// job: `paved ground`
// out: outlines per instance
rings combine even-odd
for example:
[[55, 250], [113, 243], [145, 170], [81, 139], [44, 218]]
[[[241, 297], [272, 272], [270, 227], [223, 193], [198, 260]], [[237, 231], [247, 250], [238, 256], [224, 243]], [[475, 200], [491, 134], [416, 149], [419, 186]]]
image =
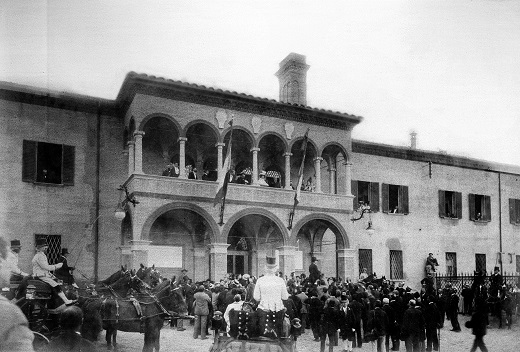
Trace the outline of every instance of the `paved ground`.
[[[181, 332], [165, 327], [161, 333], [161, 351], [166, 352], [170, 351], [175, 352], [194, 352], [209, 351], [212, 344], [213, 336], [209, 336], [208, 340], [192, 339], [193, 327], [185, 323], [186, 330]], [[520, 328], [519, 326], [520, 316], [513, 322], [515, 322], [511, 330], [505, 329], [498, 329], [495, 321], [491, 319], [491, 324], [487, 334], [484, 340], [490, 352], [516, 352], [520, 351]], [[465, 352], [469, 351], [472, 345], [474, 336], [471, 334], [471, 330], [464, 327], [464, 323], [469, 317], [460, 316], [459, 320], [462, 328], [461, 332], [453, 332], [449, 331], [451, 327], [448, 320], [441, 332], [441, 351], [452, 352]], [[123, 352], [141, 352], [143, 345], [143, 335], [136, 333], [132, 333], [118, 332], [118, 351]], [[297, 346], [299, 352], [319, 352], [320, 343], [312, 341], [312, 332], [309, 330], [298, 339]], [[362, 349], [354, 349], [354, 352], [375, 352], [376, 348], [370, 343], [363, 345]], [[99, 351], [103, 351], [107, 348], [100, 342], [104, 340], [104, 334], [100, 336], [99, 347]], [[342, 352], [342, 346], [334, 347], [334, 352]], [[400, 351], [405, 351], [404, 344], [402, 343]]]

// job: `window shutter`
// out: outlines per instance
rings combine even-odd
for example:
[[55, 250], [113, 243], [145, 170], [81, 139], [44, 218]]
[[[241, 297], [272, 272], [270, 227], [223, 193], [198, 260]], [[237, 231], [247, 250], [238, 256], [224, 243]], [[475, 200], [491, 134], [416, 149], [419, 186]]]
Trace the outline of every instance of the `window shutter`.
[[371, 211], [374, 212], [379, 212], [379, 183], [375, 182], [370, 182], [370, 203]]
[[460, 192], [455, 192], [455, 197], [457, 217], [458, 219], [462, 219], [462, 193]]
[[510, 223], [512, 224], [516, 224], [518, 220], [517, 221], [516, 214], [516, 203], [515, 199], [510, 198], [509, 201], [510, 219]]
[[470, 194], [468, 195], [469, 205], [469, 219], [474, 221], [475, 219], [475, 194]]
[[71, 146], [63, 145], [63, 151], [62, 158], [63, 156], [62, 165], [62, 183], [65, 185], [74, 185], [75, 158], [75, 147]]
[[439, 197], [439, 217], [444, 218], [446, 215], [445, 207], [446, 209], [445, 202], [445, 191], [441, 190], [438, 191]]
[[354, 210], [358, 209], [359, 205], [358, 192], [358, 181], [354, 180], [351, 180], [351, 192], [353, 196], [354, 194], [353, 203], [353, 208]]
[[387, 213], [389, 212], [389, 185], [384, 183], [382, 183], [382, 202], [381, 206], [382, 208], [382, 212]]
[[36, 180], [37, 151], [37, 142], [35, 141], [23, 140], [22, 175], [22, 181], [27, 182], [35, 182]]
[[399, 198], [400, 196], [399, 202], [400, 210], [403, 214], [407, 214], [409, 213], [409, 209], [408, 190], [408, 186], [400, 186], [399, 193]]
[[484, 210], [485, 210], [483, 218], [485, 219], [483, 220], [491, 221], [491, 211], [490, 196], [484, 196], [484, 202], [485, 206]]

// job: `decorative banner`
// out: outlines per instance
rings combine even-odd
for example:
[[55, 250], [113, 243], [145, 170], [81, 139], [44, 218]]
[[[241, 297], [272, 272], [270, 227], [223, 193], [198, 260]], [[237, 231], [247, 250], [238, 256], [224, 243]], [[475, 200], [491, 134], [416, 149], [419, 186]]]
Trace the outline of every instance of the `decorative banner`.
[[161, 268], [183, 268], [183, 246], [148, 246], [148, 266], [154, 265]]

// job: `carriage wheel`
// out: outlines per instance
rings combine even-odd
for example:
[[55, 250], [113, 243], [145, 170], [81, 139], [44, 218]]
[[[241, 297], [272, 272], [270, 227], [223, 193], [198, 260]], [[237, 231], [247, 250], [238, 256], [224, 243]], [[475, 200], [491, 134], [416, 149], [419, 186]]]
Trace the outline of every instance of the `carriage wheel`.
[[40, 350], [49, 344], [49, 340], [42, 334], [37, 332], [33, 332], [34, 337], [33, 344], [33, 349], [36, 351]]

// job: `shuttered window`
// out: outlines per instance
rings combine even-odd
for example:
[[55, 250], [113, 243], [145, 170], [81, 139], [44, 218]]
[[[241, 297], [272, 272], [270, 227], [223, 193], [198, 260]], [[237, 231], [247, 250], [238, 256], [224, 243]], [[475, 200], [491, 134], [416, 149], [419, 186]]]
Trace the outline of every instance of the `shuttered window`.
[[520, 199], [514, 199], [510, 198], [509, 200], [510, 216], [510, 222], [511, 224], [520, 225]]
[[382, 211], [385, 213], [390, 213], [409, 214], [409, 203], [408, 186], [387, 184], [383, 183], [382, 186]]
[[358, 209], [361, 204], [369, 204], [372, 212], [379, 212], [379, 183], [375, 182], [352, 180], [351, 183], [351, 191], [354, 196], [353, 205], [354, 209]]
[[27, 182], [33, 182], [53, 184], [74, 185], [75, 163], [75, 147], [73, 146], [26, 140], [23, 141], [22, 164], [22, 181]]
[[439, 190], [439, 217], [443, 218], [462, 219], [462, 193], [458, 192]]
[[469, 216], [470, 220], [475, 221], [491, 221], [491, 209], [490, 196], [475, 194], [468, 194], [469, 204]]

